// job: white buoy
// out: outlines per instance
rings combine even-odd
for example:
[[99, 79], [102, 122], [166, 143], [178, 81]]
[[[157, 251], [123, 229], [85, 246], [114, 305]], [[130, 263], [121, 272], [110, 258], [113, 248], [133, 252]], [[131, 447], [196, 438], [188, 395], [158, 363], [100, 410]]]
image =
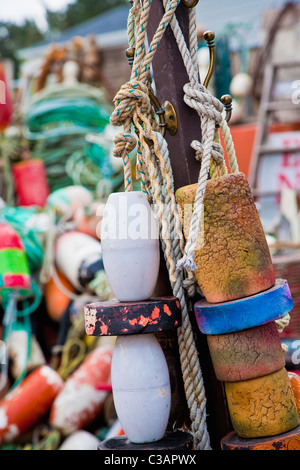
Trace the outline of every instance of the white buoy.
[[244, 98], [250, 94], [252, 89], [253, 84], [253, 80], [251, 76], [249, 74], [242, 72], [240, 72], [235, 75], [232, 79], [230, 86], [230, 92], [234, 97], [239, 98]]
[[58, 450], [97, 450], [98, 445], [100, 444], [100, 440], [94, 435], [87, 431], [83, 430], [80, 430], [75, 432], [66, 438], [61, 445]]
[[132, 301], [148, 299], [152, 295], [156, 285], [160, 265], [159, 234], [158, 226], [144, 192], [139, 191], [134, 192], [114, 193], [109, 196], [104, 213], [101, 226], [101, 243], [104, 267], [110, 285], [114, 294], [119, 301]]
[[58, 268], [72, 284], [77, 289], [81, 291], [87, 289], [89, 284], [95, 277], [98, 272], [104, 269], [103, 267], [102, 252], [100, 242], [90, 235], [75, 231], [71, 231], [60, 236], [56, 244], [55, 251], [55, 260]]
[[112, 362], [111, 375], [114, 402], [117, 415], [125, 434], [132, 443], [148, 443], [158, 441], [164, 437], [169, 419], [171, 400], [171, 395], [169, 373], [167, 363], [162, 349], [154, 334], [142, 334], [140, 335], [132, 335], [118, 336], [115, 345]]

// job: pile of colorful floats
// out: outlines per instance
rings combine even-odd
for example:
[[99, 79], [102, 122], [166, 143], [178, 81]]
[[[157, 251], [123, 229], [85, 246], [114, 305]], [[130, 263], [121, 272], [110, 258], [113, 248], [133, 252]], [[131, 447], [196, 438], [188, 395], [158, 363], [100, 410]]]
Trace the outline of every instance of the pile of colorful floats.
[[[39, 203], [14, 207], [8, 206], [2, 201], [0, 228], [0, 281], [2, 320], [0, 413], [1, 417], [0, 434], [1, 449], [97, 449], [97, 444], [108, 434], [116, 435], [123, 432], [116, 415], [111, 393], [110, 372], [114, 339], [106, 341], [88, 338], [85, 333], [83, 307], [89, 301], [109, 299], [112, 294], [104, 272], [101, 248], [98, 236], [104, 205], [95, 201], [90, 191], [82, 186], [69, 186], [45, 195], [44, 204], [40, 205], [42, 192], [38, 193]], [[31, 199], [36, 192], [29, 192]], [[32, 164], [40, 165], [38, 161]]]

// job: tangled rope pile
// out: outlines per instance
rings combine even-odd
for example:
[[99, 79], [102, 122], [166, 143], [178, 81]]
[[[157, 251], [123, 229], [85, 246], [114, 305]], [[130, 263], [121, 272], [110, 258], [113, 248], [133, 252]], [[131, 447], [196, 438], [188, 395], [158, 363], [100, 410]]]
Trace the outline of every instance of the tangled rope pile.
[[[215, 176], [227, 173], [223, 149], [220, 143], [219, 128], [223, 134], [231, 171], [238, 171], [234, 149], [227, 123], [222, 117], [223, 105], [199, 82], [197, 63], [197, 45], [195, 8], [189, 8], [190, 35], [188, 48], [174, 12], [181, 1], [175, 0], [163, 0], [165, 12], [150, 43], [146, 49], [146, 36], [151, 0], [144, 2], [133, 0], [128, 19], [128, 43], [135, 51], [130, 80], [122, 86], [115, 98], [115, 108], [111, 116], [111, 123], [116, 126], [123, 126], [123, 132], [114, 139], [114, 155], [122, 158], [124, 165], [124, 181], [125, 191], [132, 191], [132, 171], [129, 153], [137, 146], [137, 165], [141, 179], [141, 188], [147, 195], [159, 222], [161, 242], [173, 292], [180, 302], [182, 313], [182, 326], [178, 330], [178, 339], [181, 365], [187, 402], [190, 410], [191, 426], [195, 449], [210, 450], [210, 440], [206, 424], [206, 401], [203, 378], [188, 311], [189, 298], [195, 290], [193, 289], [195, 264], [194, 253], [199, 233], [202, 239], [204, 235], [202, 220], [204, 195], [208, 175]], [[185, 246], [184, 241], [180, 214], [177, 207], [174, 192], [174, 184], [167, 143], [159, 130], [150, 99], [151, 84], [150, 67], [155, 52], [168, 25], [172, 28], [189, 77], [189, 82], [184, 87], [184, 100], [186, 104], [197, 111], [201, 119], [202, 142], [194, 141], [190, 144], [195, 150], [195, 157], [201, 160], [201, 167], [189, 236]], [[132, 127], [136, 132], [136, 138], [132, 133]]]

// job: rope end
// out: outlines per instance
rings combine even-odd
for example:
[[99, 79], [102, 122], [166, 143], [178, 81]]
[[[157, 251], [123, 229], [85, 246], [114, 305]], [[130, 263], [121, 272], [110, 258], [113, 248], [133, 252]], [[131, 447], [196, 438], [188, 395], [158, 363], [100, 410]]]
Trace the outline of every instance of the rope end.
[[186, 255], [184, 255], [177, 263], [177, 267], [178, 269], [182, 269], [184, 268], [189, 271], [195, 271], [198, 267], [195, 262], [193, 258], [189, 257]]

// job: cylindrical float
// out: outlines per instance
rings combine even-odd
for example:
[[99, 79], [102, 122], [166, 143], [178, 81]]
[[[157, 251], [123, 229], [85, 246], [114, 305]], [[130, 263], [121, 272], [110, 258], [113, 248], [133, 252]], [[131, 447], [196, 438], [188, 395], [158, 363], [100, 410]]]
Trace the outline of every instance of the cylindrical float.
[[113, 193], [108, 198], [101, 226], [101, 243], [104, 267], [111, 287], [114, 294], [119, 301], [136, 301], [150, 298], [154, 291], [158, 275], [160, 262], [159, 235], [158, 226], [146, 197], [142, 191], [121, 193]]
[[[269, 250], [251, 190], [244, 174], [240, 173], [234, 173], [207, 181], [204, 202], [204, 240], [202, 246], [196, 247], [195, 256], [196, 269], [195, 274], [199, 286], [208, 303], [216, 303], [228, 301], [256, 294], [272, 287], [275, 281], [275, 275]], [[182, 207], [184, 235], [188, 238], [193, 205], [197, 188], [197, 184], [182, 187], [176, 191], [176, 201]]]
[[285, 366], [285, 361], [278, 330], [274, 322], [233, 333], [218, 335], [207, 335], [207, 341], [214, 369], [217, 379], [224, 382], [241, 381], [263, 376], [277, 371]]
[[300, 417], [300, 376], [297, 374], [293, 372], [288, 371], [288, 375], [291, 385], [294, 394], [296, 406], [297, 408], [298, 414]]
[[20, 236], [14, 228], [5, 222], [0, 222], [0, 290], [17, 291], [26, 293], [30, 290], [31, 286], [30, 272], [27, 258], [23, 243]]
[[299, 422], [298, 413], [293, 392], [286, 369], [283, 368], [278, 371], [258, 378], [236, 382], [225, 382], [225, 389], [229, 413], [233, 427], [238, 435], [243, 438], [255, 438], [278, 435], [290, 431], [298, 426]]
[[75, 288], [81, 291], [89, 288], [90, 282], [94, 280], [97, 274], [104, 269], [101, 246], [99, 241], [88, 235], [75, 231], [70, 231], [60, 236], [57, 241], [55, 249], [55, 259], [57, 267], [61, 272], [71, 283]]
[[95, 420], [102, 411], [105, 400], [109, 391], [105, 390], [99, 390], [99, 384], [110, 383], [112, 352], [112, 346], [99, 346], [90, 353], [83, 362], [68, 379], [60, 393], [55, 400], [52, 406], [50, 414], [50, 423], [55, 427], [61, 431], [63, 435], [68, 435], [86, 426]]
[[12, 170], [17, 199], [20, 206], [32, 206], [45, 207], [50, 191], [44, 163], [42, 159], [29, 159], [16, 163], [12, 166]]
[[13, 103], [11, 95], [6, 78], [4, 63], [0, 63], [0, 132], [4, 131], [10, 124], [13, 112]]
[[32, 372], [14, 389], [7, 394], [0, 402], [0, 442], [12, 442], [28, 431], [44, 417], [50, 409], [53, 402], [63, 387], [63, 381], [57, 372], [52, 369], [47, 365], [43, 365]]
[[168, 422], [170, 410], [171, 398], [170, 384], [168, 368], [165, 357], [157, 339], [152, 333], [144, 335], [133, 335], [118, 336], [116, 341], [112, 364], [112, 382], [114, 402], [117, 413], [125, 433], [129, 440], [134, 443], [141, 443], [158, 441], [164, 437]]
[[74, 287], [62, 273], [56, 270], [56, 274], [50, 278], [50, 279], [44, 286], [44, 297], [48, 315], [53, 321], [58, 322], [61, 320], [64, 313], [69, 304], [71, 297], [75, 291]]

